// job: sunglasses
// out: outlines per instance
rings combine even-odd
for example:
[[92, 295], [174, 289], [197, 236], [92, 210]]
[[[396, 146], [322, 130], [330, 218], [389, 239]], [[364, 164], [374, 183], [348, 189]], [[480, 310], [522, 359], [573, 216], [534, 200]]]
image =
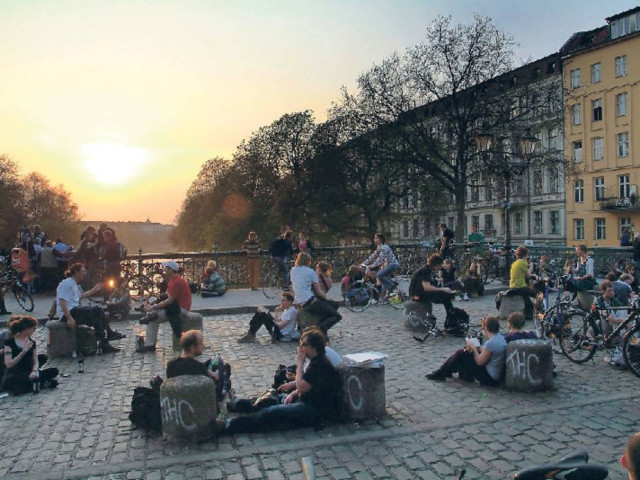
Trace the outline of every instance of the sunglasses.
[[303, 342], [298, 345], [302, 346], [309, 346], [309, 344], [305, 342]]

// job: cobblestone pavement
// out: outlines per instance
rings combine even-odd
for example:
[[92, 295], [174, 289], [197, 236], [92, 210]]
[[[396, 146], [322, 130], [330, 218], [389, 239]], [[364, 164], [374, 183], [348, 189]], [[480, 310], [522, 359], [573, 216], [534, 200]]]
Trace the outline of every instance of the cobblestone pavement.
[[[174, 445], [132, 429], [127, 417], [134, 386], [145, 384], [152, 375], [163, 374], [166, 362], [173, 357], [169, 325], [162, 326], [158, 352], [142, 355], [134, 351], [135, 322], [120, 322], [115, 328], [126, 331], [128, 337], [120, 342], [121, 353], [86, 358], [86, 373], [78, 374], [73, 359], [57, 359], [51, 363], [67, 375], [56, 390], [0, 400], [0, 478], [58, 479], [65, 478], [120, 479], [244, 478], [303, 479], [299, 458], [313, 456], [317, 478], [333, 479], [400, 478], [452, 479], [464, 467], [468, 478], [507, 478], [520, 468], [554, 459], [575, 449], [587, 449], [593, 462], [607, 464], [613, 478], [623, 478], [617, 461], [629, 436], [639, 430], [637, 393], [640, 380], [628, 372], [619, 372], [604, 364], [600, 353], [586, 365], [576, 365], [556, 356], [557, 374], [554, 391], [541, 394], [522, 394], [468, 384], [455, 380], [440, 383], [428, 382], [423, 375], [435, 368], [462, 342], [456, 338], [431, 338], [421, 345], [403, 328], [403, 313], [386, 306], [374, 306], [359, 314], [343, 311], [343, 320], [330, 331], [333, 348], [342, 353], [373, 349], [387, 353], [386, 372], [387, 417], [378, 422], [371, 421], [328, 426], [319, 432], [310, 429], [264, 434], [238, 435], [196, 445]], [[272, 344], [264, 331], [257, 344], [236, 344], [236, 339], [244, 333], [251, 315], [211, 316], [205, 320], [206, 355], [221, 352], [233, 368], [233, 385], [239, 395], [259, 393], [270, 384], [276, 364], [293, 362], [295, 344]], [[491, 297], [462, 303], [476, 325], [482, 315], [494, 311]], [[45, 343], [46, 328], [35, 334], [40, 346]], [[443, 310], [436, 306], [434, 314], [443, 320]]]

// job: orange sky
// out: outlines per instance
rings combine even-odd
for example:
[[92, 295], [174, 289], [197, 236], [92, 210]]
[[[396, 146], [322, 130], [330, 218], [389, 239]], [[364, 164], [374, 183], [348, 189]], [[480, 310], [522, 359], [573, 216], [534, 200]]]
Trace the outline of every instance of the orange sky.
[[[469, 21], [474, 7], [486, 15], [502, 14], [498, 4], [509, 2], [469, 2], [428, 1], [392, 0], [313, 0], [182, 0], [38, 1], [2, 0], [0, 4], [0, 152], [13, 158], [25, 173], [36, 170], [71, 191], [84, 219], [172, 221], [187, 189], [204, 161], [216, 155], [229, 157], [236, 146], [253, 131], [287, 113], [313, 108], [320, 120], [343, 84], [352, 86], [357, 74], [392, 52], [419, 42], [429, 21], [438, 13], [453, 13], [456, 21]], [[590, 19], [589, 27], [600, 25], [605, 15], [620, 11], [609, 4], [604, 13]], [[518, 26], [496, 20], [500, 27], [516, 32]], [[529, 50], [538, 57], [552, 52], [544, 44], [541, 51]], [[552, 39], [557, 49], [568, 34]]]

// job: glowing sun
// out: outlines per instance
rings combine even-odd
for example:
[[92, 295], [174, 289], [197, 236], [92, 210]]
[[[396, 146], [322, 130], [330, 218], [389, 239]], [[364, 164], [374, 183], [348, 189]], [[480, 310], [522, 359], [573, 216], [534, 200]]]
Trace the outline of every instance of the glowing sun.
[[145, 148], [132, 147], [116, 143], [92, 143], [83, 145], [81, 152], [84, 159], [84, 166], [93, 177], [95, 181], [108, 186], [118, 186], [123, 184], [135, 176], [140, 168], [148, 162], [148, 152]]

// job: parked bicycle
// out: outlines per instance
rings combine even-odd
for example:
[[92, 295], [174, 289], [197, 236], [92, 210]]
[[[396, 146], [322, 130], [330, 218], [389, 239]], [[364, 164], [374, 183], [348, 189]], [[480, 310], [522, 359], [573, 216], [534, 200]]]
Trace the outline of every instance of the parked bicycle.
[[[626, 330], [622, 336], [621, 347], [625, 363], [636, 376], [640, 377], [640, 299], [636, 297], [631, 306], [599, 308], [594, 304], [589, 313], [582, 312], [580, 320], [576, 319], [571, 322], [566, 322], [561, 332], [561, 345], [562, 351], [568, 359], [576, 363], [584, 363], [593, 357], [598, 349], [615, 349], [614, 340]], [[617, 310], [629, 310], [629, 315], [608, 334], [603, 333], [601, 316], [603, 311], [614, 311]]]
[[[264, 272], [262, 282], [262, 291], [265, 297], [271, 299], [278, 297], [286, 289], [291, 289], [290, 280], [288, 285], [283, 285], [281, 267], [273, 261], [273, 267], [270, 269]], [[286, 267], [290, 275], [290, 273], [295, 261], [291, 259], [286, 261]]]
[[345, 304], [350, 311], [357, 312], [361, 312], [365, 310], [372, 304], [389, 305], [395, 309], [402, 309], [405, 301], [409, 298], [408, 291], [409, 291], [410, 277], [407, 275], [399, 275], [393, 278], [394, 288], [390, 291], [386, 300], [381, 300], [381, 287], [376, 285], [365, 275], [364, 279], [356, 281], [351, 288], [350, 292], [344, 298]]
[[12, 268], [6, 268], [0, 275], [0, 288], [2, 288], [5, 293], [11, 290], [17, 302], [21, 308], [28, 312], [32, 312], [34, 309], [34, 302], [32, 297], [28, 291], [26, 285], [24, 285], [21, 278], [23, 274]]

